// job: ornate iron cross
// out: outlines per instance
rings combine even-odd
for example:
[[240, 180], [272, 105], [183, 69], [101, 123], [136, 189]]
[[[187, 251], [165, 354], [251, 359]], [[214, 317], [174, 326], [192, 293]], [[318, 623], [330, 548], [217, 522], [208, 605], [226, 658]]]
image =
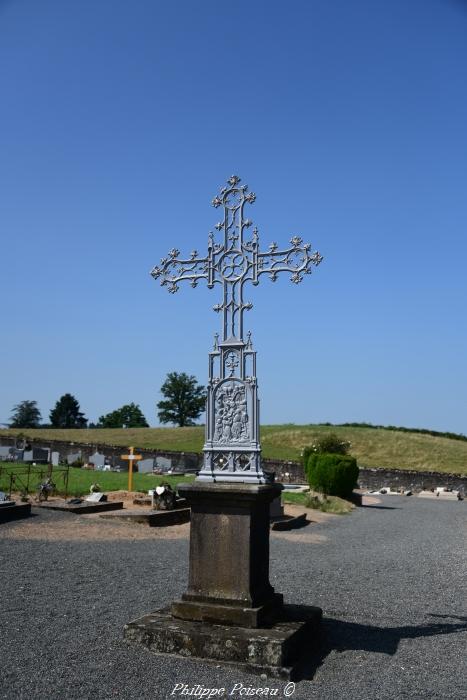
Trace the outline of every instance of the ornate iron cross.
[[257, 286], [261, 275], [268, 274], [273, 282], [282, 271], [291, 273], [291, 281], [297, 284], [322, 261], [322, 256], [297, 236], [292, 237], [288, 248], [280, 249], [276, 243], [271, 243], [267, 252], [260, 252], [258, 230], [254, 228], [251, 236], [246, 241], [246, 230], [252, 226], [252, 221], [244, 216], [244, 205], [254, 203], [256, 196], [246, 185], [241, 185], [239, 176], [232, 176], [211, 203], [216, 208], [223, 207], [223, 219], [216, 224], [216, 230], [223, 233], [223, 242], [216, 242], [214, 232], [209, 233], [207, 257], [200, 257], [195, 249], [188, 259], [179, 259], [180, 251], [172, 249], [150, 273], [173, 294], [179, 289], [178, 283], [186, 280], [195, 288], [200, 280], [206, 279], [209, 289], [217, 283], [222, 285], [223, 293], [222, 303], [214, 305], [214, 311], [223, 313], [222, 340], [216, 333], [213, 351], [209, 355], [209, 380], [207, 390], [206, 419], [206, 439], [204, 449], [204, 465], [197, 479], [213, 481], [233, 481], [263, 483], [266, 479], [261, 468], [259, 430], [259, 402], [257, 394], [256, 353], [253, 349], [250, 332], [244, 340], [243, 313], [252, 308], [251, 302], [245, 302], [243, 295], [245, 283], [249, 281]]

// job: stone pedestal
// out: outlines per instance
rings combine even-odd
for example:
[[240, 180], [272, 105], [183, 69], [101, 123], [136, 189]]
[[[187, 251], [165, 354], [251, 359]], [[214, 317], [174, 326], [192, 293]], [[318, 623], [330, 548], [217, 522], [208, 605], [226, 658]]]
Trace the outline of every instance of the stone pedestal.
[[275, 593], [269, 581], [269, 510], [271, 501], [280, 494], [281, 486], [274, 484], [213, 483], [195, 482], [194, 484], [179, 486], [179, 494], [187, 500], [191, 508], [190, 557], [188, 590], [182, 595], [182, 599], [172, 604], [172, 614], [177, 618], [250, 627], [259, 627], [272, 621], [282, 605], [282, 596]]
[[298, 661], [316, 637], [321, 619], [321, 609], [298, 606], [284, 606], [282, 595], [275, 592], [269, 581], [270, 503], [280, 494], [282, 487], [278, 484], [216, 483], [201, 481], [179, 486], [179, 492], [191, 507], [191, 522], [189, 579], [187, 591], [167, 609], [155, 611], [126, 625], [124, 633], [127, 640], [136, 641], [157, 653], [167, 653], [244, 666], [245, 670], [257, 671], [272, 676], [291, 677]]

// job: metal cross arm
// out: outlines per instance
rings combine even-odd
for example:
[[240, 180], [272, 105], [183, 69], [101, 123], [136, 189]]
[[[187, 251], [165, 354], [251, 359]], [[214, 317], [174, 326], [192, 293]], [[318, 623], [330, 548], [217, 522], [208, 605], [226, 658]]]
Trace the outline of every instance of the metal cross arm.
[[255, 202], [257, 196], [248, 190], [248, 185], [240, 185], [240, 178], [234, 175], [229, 178], [228, 183], [212, 201], [214, 208], [223, 208], [223, 217], [215, 226], [216, 230], [223, 233], [223, 240], [216, 243], [213, 231], [209, 234], [207, 257], [200, 257], [195, 249], [189, 259], [179, 259], [180, 251], [174, 248], [161, 261], [160, 266], [155, 266], [151, 273], [155, 279], [159, 278], [162, 286], [166, 286], [170, 294], [179, 290], [178, 282], [189, 281], [192, 287], [196, 287], [199, 280], [206, 279], [208, 288], [213, 288], [216, 283], [223, 285], [223, 301], [215, 305], [214, 310], [223, 313], [223, 342], [232, 337], [243, 341], [243, 312], [252, 308], [252, 304], [243, 300], [244, 284], [249, 281], [257, 285], [262, 274], [268, 274], [272, 281], [276, 281], [278, 274], [284, 272], [291, 272], [291, 281], [297, 284], [302, 281], [304, 274], [310, 274], [312, 265], [318, 266], [323, 257], [317, 252], [311, 252], [311, 245], [303, 243], [302, 239], [296, 235], [290, 239], [291, 248], [279, 249], [277, 243], [271, 243], [267, 252], [259, 251], [259, 238], [257, 228], [253, 230], [251, 237], [246, 237], [246, 230], [252, 225], [252, 221], [244, 216], [244, 206]]
[[254, 279], [253, 283], [258, 284], [258, 278], [263, 274], [268, 274], [272, 281], [276, 281], [279, 273], [284, 272], [288, 272], [292, 273], [290, 280], [296, 284], [301, 282], [303, 278], [303, 274], [311, 274], [312, 270], [311, 265], [318, 266], [321, 262], [323, 258], [317, 251], [310, 254], [311, 244], [303, 244], [301, 237], [295, 236], [290, 239], [291, 247], [280, 251], [276, 243], [271, 243], [269, 247], [269, 251], [265, 253], [258, 253]]
[[178, 282], [186, 280], [190, 281], [192, 287], [196, 287], [200, 279], [207, 279], [209, 283], [209, 269], [212, 268], [212, 255], [210, 252], [206, 258], [200, 258], [196, 250], [192, 251], [190, 259], [186, 260], [179, 259], [180, 251], [176, 249], [172, 249], [166, 258], [162, 258], [160, 266], [156, 266], [152, 269], [151, 274], [154, 279], [160, 278], [160, 282], [162, 286], [167, 286], [169, 292], [174, 293], [178, 291]]

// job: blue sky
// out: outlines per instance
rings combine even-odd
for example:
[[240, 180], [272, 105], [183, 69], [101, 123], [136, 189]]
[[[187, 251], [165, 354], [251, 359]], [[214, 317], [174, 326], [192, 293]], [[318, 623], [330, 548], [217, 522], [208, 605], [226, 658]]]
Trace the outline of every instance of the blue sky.
[[186, 287], [173, 297], [149, 277], [149, 271], [170, 248], [203, 250], [218, 214], [209, 203], [228, 177], [237, 172], [258, 196], [250, 211], [264, 247], [300, 234], [326, 257], [322, 265], [300, 285], [263, 278], [260, 287], [248, 289], [254, 308], [246, 318], [259, 354], [258, 370], [263, 422], [368, 421], [467, 432], [466, 230], [467, 218], [467, 3], [457, 0], [321, 0], [212, 2], [124, 0], [0, 0], [0, 213], [1, 305], [0, 422], [9, 420], [12, 406], [24, 399], [37, 399], [45, 421], [59, 395], [73, 393], [90, 420], [131, 401], [139, 403], [151, 424], [157, 424], [155, 405], [167, 371], [185, 371], [206, 381], [208, 350], [221, 319], [211, 311], [220, 291]]

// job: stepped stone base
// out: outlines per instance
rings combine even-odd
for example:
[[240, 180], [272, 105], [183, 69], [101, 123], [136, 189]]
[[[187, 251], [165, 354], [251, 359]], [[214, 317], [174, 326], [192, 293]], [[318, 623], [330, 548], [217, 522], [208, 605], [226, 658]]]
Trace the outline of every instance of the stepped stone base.
[[260, 628], [269, 626], [277, 617], [283, 605], [283, 596], [279, 594], [273, 594], [269, 601], [257, 606], [247, 607], [243, 605], [234, 605], [227, 603], [190, 599], [185, 593], [180, 600], [173, 602], [170, 609], [173, 616], [189, 621], [204, 622], [215, 624], [222, 624], [240, 626], [249, 628], [254, 627]]
[[169, 608], [158, 610], [125, 625], [124, 636], [127, 640], [141, 644], [156, 654], [166, 654], [235, 666], [247, 672], [265, 674], [270, 677], [292, 679], [296, 676], [300, 663], [304, 655], [309, 655], [318, 636], [322, 614], [321, 608], [307, 606], [285, 605], [278, 620], [270, 626], [259, 628], [250, 628], [177, 619], [172, 616]]

